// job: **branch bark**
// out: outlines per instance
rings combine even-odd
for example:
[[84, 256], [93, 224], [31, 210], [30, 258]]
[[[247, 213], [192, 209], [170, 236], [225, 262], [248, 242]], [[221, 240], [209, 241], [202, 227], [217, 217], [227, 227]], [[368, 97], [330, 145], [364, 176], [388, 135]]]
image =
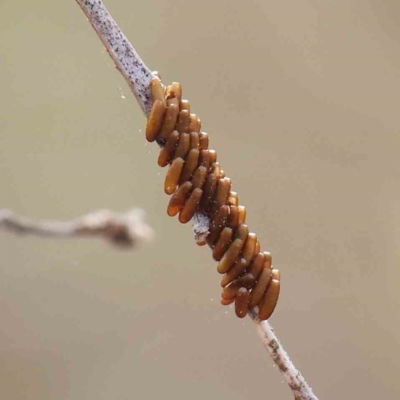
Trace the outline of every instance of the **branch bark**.
[[[139, 104], [147, 117], [152, 106], [149, 94], [149, 86], [152, 75], [149, 68], [146, 66], [119, 28], [111, 16], [101, 0], [75, 0], [82, 9], [85, 14], [116, 65], [117, 69], [121, 72], [135, 96]], [[257, 313], [252, 312], [248, 313], [256, 325], [256, 329], [265, 347], [285, 378], [296, 400], [318, 400], [311, 388], [307, 383], [299, 371], [295, 367], [280, 343], [268, 321], [259, 321], [257, 317]]]
[[104, 5], [101, 0], [75, 0], [83, 11], [114, 62], [116, 67], [123, 76], [131, 89], [139, 105], [146, 116], [148, 115], [151, 109], [150, 89], [149, 87], [152, 76], [151, 70], [147, 67], [131, 44], [120, 29]]
[[264, 346], [279, 369], [285, 378], [289, 386], [293, 393], [295, 400], [318, 400], [311, 388], [307, 383], [299, 370], [297, 370], [289, 356], [282, 346], [274, 331], [274, 330], [268, 321], [260, 321], [256, 313], [252, 311], [248, 314], [255, 323], [256, 330]]

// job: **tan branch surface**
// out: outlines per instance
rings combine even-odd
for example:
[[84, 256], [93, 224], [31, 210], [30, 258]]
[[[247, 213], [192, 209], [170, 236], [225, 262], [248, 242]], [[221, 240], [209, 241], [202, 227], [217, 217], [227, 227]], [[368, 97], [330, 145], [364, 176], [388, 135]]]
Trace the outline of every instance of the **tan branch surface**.
[[[84, 12], [115, 63], [117, 68], [123, 75], [127, 81], [144, 113], [148, 115], [152, 105], [149, 96], [149, 85], [152, 77], [149, 68], [145, 65], [119, 28], [107, 10], [101, 0], [75, 0]], [[260, 322], [255, 316], [257, 314], [249, 313], [256, 325], [256, 328], [268, 352], [285, 378], [296, 400], [318, 400], [311, 388], [294, 365], [278, 340], [271, 326], [268, 321], [264, 321]]]
[[31, 235], [55, 238], [94, 237], [100, 237], [105, 239], [114, 245], [120, 248], [133, 248], [139, 240], [148, 240], [152, 238], [153, 230], [144, 222], [144, 212], [139, 209], [134, 209], [126, 213], [121, 214], [108, 210], [101, 210], [90, 213], [71, 221], [34, 221], [28, 218], [15, 215], [12, 211], [5, 209], [0, 209], [0, 230], [6, 231], [21, 235]]

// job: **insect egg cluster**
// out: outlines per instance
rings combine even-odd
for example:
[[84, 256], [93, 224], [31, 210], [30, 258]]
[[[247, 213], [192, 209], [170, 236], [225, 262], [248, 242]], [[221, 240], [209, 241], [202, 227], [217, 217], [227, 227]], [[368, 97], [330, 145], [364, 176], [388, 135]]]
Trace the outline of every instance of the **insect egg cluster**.
[[209, 138], [207, 133], [201, 131], [201, 120], [191, 112], [189, 101], [183, 99], [181, 85], [175, 82], [165, 88], [158, 76], [154, 76], [150, 86], [153, 105], [148, 117], [146, 132], [146, 139], [150, 142], [156, 141], [161, 148], [157, 163], [162, 167], [170, 165], [165, 178], [164, 191], [171, 196], [167, 209], [168, 216], [177, 216], [181, 223], [188, 223], [196, 213], [206, 215], [210, 221], [209, 232], [204, 243], [197, 244], [208, 244], [211, 249], [214, 260], [218, 261], [217, 270], [223, 276], [221, 281], [222, 291], [221, 303], [225, 306], [235, 302], [235, 314], [242, 319], [250, 309], [257, 307], [259, 319], [266, 320], [271, 316], [278, 300], [280, 288], [280, 272], [272, 267], [272, 259], [270, 253], [260, 251], [260, 245], [256, 234], [251, 232], [245, 223], [246, 213], [245, 207], [240, 205], [237, 193], [232, 190], [231, 181], [220, 167], [215, 150], [209, 149]]

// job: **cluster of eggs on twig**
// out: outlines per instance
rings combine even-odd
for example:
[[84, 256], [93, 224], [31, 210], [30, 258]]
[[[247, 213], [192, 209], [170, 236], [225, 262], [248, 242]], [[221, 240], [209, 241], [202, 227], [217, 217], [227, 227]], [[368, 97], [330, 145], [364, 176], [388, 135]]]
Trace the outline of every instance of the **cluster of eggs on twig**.
[[209, 140], [208, 134], [201, 131], [201, 123], [199, 118], [191, 112], [189, 101], [182, 99], [182, 86], [175, 82], [165, 87], [156, 74], [149, 85], [153, 104], [148, 118], [146, 130], [146, 137], [149, 142], [157, 141], [161, 148], [157, 163], [162, 167], [169, 166], [164, 185], [165, 193], [171, 196], [167, 210], [169, 216], [179, 215], [179, 222], [188, 223], [195, 214], [207, 216], [209, 223], [209, 231], [204, 241], [197, 244], [208, 244], [212, 250], [213, 258], [218, 261], [217, 270], [223, 276], [221, 281], [222, 291], [221, 304], [228, 305], [235, 302], [235, 312], [238, 317], [243, 318], [251, 308], [257, 307], [260, 320], [267, 320], [273, 312], [279, 297], [280, 285], [280, 272], [272, 267], [271, 253], [260, 251], [260, 245], [255, 233], [251, 233], [245, 223], [246, 213], [245, 207], [239, 205], [238, 194], [231, 190], [231, 181], [225, 174], [217, 160], [217, 152], [208, 148]]

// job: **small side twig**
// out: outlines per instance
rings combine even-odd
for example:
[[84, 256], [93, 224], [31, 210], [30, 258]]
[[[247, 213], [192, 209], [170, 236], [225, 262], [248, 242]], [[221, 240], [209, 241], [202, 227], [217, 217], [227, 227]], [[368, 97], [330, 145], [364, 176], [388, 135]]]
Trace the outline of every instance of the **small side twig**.
[[[149, 86], [152, 76], [150, 70], [140, 58], [132, 46], [123, 34], [111, 16], [101, 0], [75, 0], [82, 9], [119, 70], [127, 81], [145, 115], [148, 115], [152, 105], [149, 93]], [[254, 313], [250, 313], [250, 316], [256, 324], [256, 329], [260, 336], [267, 350], [285, 378], [294, 395], [295, 400], [318, 400], [310, 387], [296, 368], [281, 345], [268, 321], [259, 321]], [[201, 223], [195, 230], [196, 235], [202, 237], [207, 231], [206, 226], [204, 229], [204, 221], [200, 221]]]
[[101, 210], [87, 214], [71, 221], [34, 221], [25, 217], [15, 215], [12, 211], [5, 209], [0, 209], [0, 229], [20, 235], [33, 235], [45, 237], [60, 238], [87, 237], [99, 236], [105, 239], [114, 245], [119, 247], [128, 248], [134, 247], [138, 240], [150, 240], [153, 234], [153, 230], [144, 222], [144, 212], [139, 209], [134, 209], [126, 213], [121, 214], [108, 210]]

